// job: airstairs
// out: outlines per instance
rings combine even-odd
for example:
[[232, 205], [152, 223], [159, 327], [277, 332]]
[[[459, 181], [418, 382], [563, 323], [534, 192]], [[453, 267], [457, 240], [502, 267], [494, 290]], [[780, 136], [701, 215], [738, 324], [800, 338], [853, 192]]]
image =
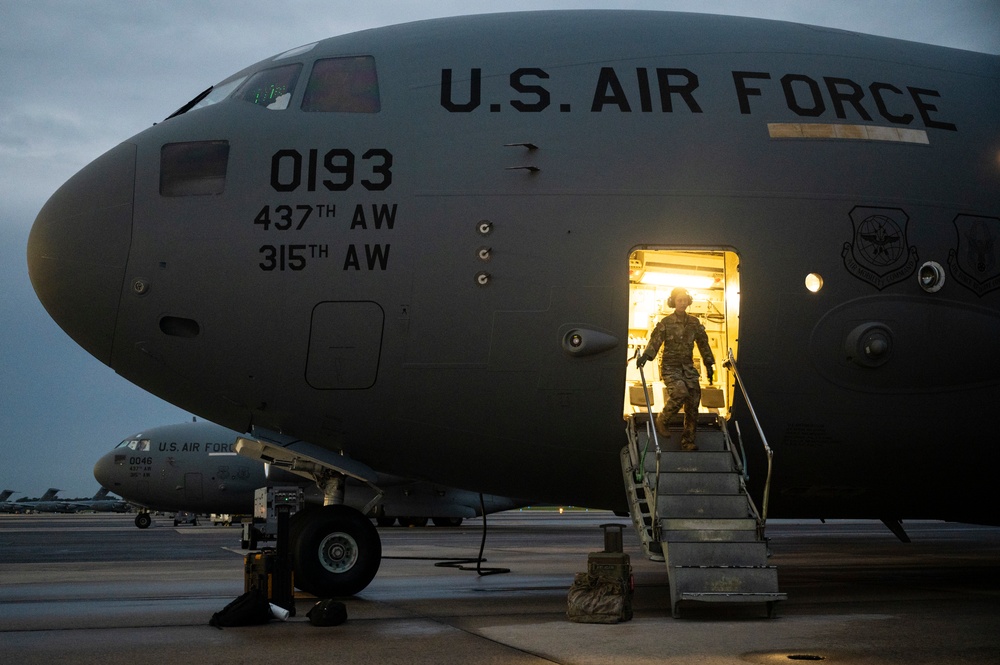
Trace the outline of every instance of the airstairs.
[[651, 559], [664, 561], [667, 568], [673, 617], [679, 617], [682, 603], [765, 603], [768, 617], [773, 615], [775, 604], [787, 598], [778, 589], [777, 569], [767, 563], [768, 545], [764, 535], [767, 496], [765, 491], [763, 516], [757, 509], [746, 488], [744, 456], [730, 437], [725, 419], [716, 414], [700, 414], [696, 451], [680, 451], [680, 419], [670, 422], [671, 438], [662, 440], [654, 434], [649, 412], [630, 414], [626, 419], [628, 444], [621, 452], [621, 464], [633, 522], [645, 552]]

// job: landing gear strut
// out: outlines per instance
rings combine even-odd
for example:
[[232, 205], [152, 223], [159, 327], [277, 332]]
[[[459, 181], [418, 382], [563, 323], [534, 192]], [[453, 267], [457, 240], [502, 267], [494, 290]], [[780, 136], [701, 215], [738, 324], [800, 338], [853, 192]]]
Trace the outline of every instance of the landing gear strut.
[[[292, 447], [297, 441], [288, 442], [283, 445], [240, 437], [235, 445], [239, 455], [268, 462], [270, 469], [281, 469], [312, 480], [324, 494], [324, 507], [316, 509], [299, 510], [290, 519], [288, 545], [295, 584], [299, 589], [324, 598], [356, 594], [365, 588], [375, 576], [381, 563], [381, 541], [376, 529], [367, 516], [385, 493], [374, 485], [379, 477], [373, 469], [344, 455], [309, 446], [309, 455]], [[345, 483], [347, 476], [362, 482], [375, 491], [375, 496], [362, 511], [344, 505]]]

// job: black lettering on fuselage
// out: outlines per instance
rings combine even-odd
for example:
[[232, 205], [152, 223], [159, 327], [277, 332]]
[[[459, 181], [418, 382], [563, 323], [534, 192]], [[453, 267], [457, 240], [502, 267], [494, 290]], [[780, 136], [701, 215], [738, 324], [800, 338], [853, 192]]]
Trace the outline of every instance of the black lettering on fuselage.
[[[397, 204], [387, 205], [371, 204], [372, 219], [375, 229], [380, 230], [384, 225], [388, 230], [392, 230], [395, 222]], [[365, 211], [365, 207], [361, 204], [357, 204], [355, 210], [350, 229], [368, 229], [368, 222]]]
[[873, 119], [860, 102], [864, 96], [864, 90], [855, 82], [844, 78], [824, 77], [837, 117], [841, 119], [847, 119], [844, 102], [848, 102], [862, 119], [869, 121]]
[[[918, 116], [927, 128], [956, 131], [956, 125], [943, 119], [934, 98], [942, 98], [939, 91], [926, 88], [899, 85], [883, 81], [866, 82], [842, 76], [731, 70], [739, 113], [750, 116], [758, 105], [768, 109], [768, 122], [781, 122], [785, 119], [774, 114], [778, 103], [798, 117], [819, 119], [876, 122], [880, 118], [897, 125], [911, 125]], [[597, 69], [590, 105], [590, 112], [601, 113], [614, 109], [623, 114], [638, 111], [642, 113], [686, 111], [699, 114], [705, 112], [697, 97], [701, 77], [694, 71], [683, 67], [638, 67], [631, 69], [602, 66]], [[553, 77], [540, 67], [520, 67], [509, 70], [509, 89], [520, 95], [509, 99], [509, 107], [518, 112], [538, 113], [554, 107], [562, 114], [577, 106], [572, 99], [559, 99], [547, 82]], [[453, 68], [441, 69], [440, 104], [451, 113], [468, 113], [480, 108], [499, 114], [505, 107], [502, 95], [484, 99], [482, 69], [470, 67], [466, 84], [456, 85]], [[313, 187], [314, 155], [303, 156], [291, 151], [275, 153], [272, 165], [272, 186], [278, 191], [290, 191], [303, 184], [302, 170], [306, 171], [306, 188]], [[339, 162], [330, 164], [330, 153], [320, 167], [347, 179], [353, 170], [352, 165]], [[717, 106], [707, 112], [726, 112], [725, 108]], [[486, 79], [492, 83], [500, 78], [491, 73]], [[383, 169], [388, 174], [390, 165], [387, 161]], [[349, 180], [336, 182], [349, 187]]]
[[272, 188], [279, 192], [292, 192], [300, 189], [305, 175], [305, 189], [310, 192], [317, 191], [319, 181], [326, 190], [332, 192], [342, 192], [348, 190], [359, 180], [361, 186], [370, 191], [385, 191], [391, 185], [393, 177], [393, 155], [385, 148], [372, 148], [365, 151], [359, 161], [355, 156], [354, 152], [346, 148], [331, 148], [322, 155], [322, 174], [319, 170], [319, 149], [308, 149], [308, 157], [303, 167], [303, 155], [297, 149], [281, 149], [274, 153], [271, 159], [270, 182]]
[[537, 99], [533, 104], [519, 100], [511, 100], [510, 105], [520, 112], [540, 112], [550, 105], [550, 95], [547, 89], [539, 85], [529, 85], [524, 82], [524, 77], [534, 77], [547, 80], [549, 76], [544, 70], [537, 68], [521, 68], [510, 74], [510, 87], [519, 92], [535, 95]]
[[[781, 83], [785, 96], [787, 108], [800, 116], [811, 117], [819, 117], [826, 109], [818, 83], [810, 77], [799, 74], [787, 74], [781, 78]], [[803, 85], [794, 86], [795, 83], [805, 84], [805, 89], [809, 91], [804, 97], [801, 93]], [[800, 98], [804, 99], [805, 103], [810, 105], [804, 105], [800, 102]], [[796, 89], [800, 91], [797, 96]]]
[[748, 97], [755, 96], [762, 96], [762, 88], [749, 87], [746, 82], [746, 79], [754, 79], [767, 80], [771, 79], [771, 74], [762, 72], [734, 71], [732, 73], [737, 94], [741, 114], [752, 114]]
[[914, 116], [908, 113], [901, 115], [896, 115], [890, 111], [883, 94], [884, 91], [888, 91], [900, 96], [904, 94], [901, 90], [892, 84], [881, 82], [874, 82], [868, 87], [871, 93], [879, 113], [884, 118], [893, 123], [907, 125], [913, 121]]
[[447, 110], [451, 112], [471, 112], [481, 104], [481, 68], [475, 68], [471, 70], [468, 101], [463, 103], [456, 103], [453, 99], [452, 93], [453, 81], [452, 69], [442, 69], [441, 90], [440, 104]]
[[[701, 108], [694, 96], [694, 92], [699, 86], [698, 76], [688, 68], [656, 68], [656, 81], [659, 89], [660, 111], [667, 113], [674, 112], [673, 99], [676, 94], [692, 113], [702, 113]], [[607, 105], [616, 105], [621, 112], [632, 112], [632, 106], [616, 71], [611, 67], [603, 67], [600, 72], [591, 107], [591, 112], [602, 112]], [[648, 68], [636, 68], [636, 79], [639, 95], [639, 108], [641, 112], [653, 112], [651, 83]]]
[[[389, 255], [390, 245], [373, 244], [375, 245], [364, 244], [364, 249], [366, 262], [365, 265], [368, 271], [381, 270], [386, 270]], [[343, 270], [351, 270], [360, 271], [362, 267], [356, 245], [350, 244], [347, 248], [345, 255]]]
[[591, 108], [591, 112], [601, 112], [605, 106], [612, 104], [617, 106], [621, 112], [631, 112], [631, 108], [624, 90], [613, 67], [602, 67], [600, 73]]
[[283, 149], [273, 154], [271, 165], [271, 186], [275, 191], [284, 192], [294, 191], [301, 184], [302, 162], [301, 154], [297, 151], [292, 149]]
[[[801, 117], [818, 118], [828, 113], [827, 98], [834, 115], [838, 118], [847, 120], [856, 115], [858, 119], [871, 121], [875, 119], [867, 101], [866, 88], [854, 80], [842, 77], [824, 76], [825, 92], [817, 79], [804, 74], [789, 73], [782, 76], [780, 82], [786, 108]], [[935, 90], [905, 86], [910, 98], [897, 86], [887, 82], [877, 81], [868, 85], [867, 90], [879, 116], [892, 124], [909, 125], [915, 120], [914, 114], [907, 111], [906, 105], [913, 104], [927, 128], [957, 131], [956, 125], [939, 119], [931, 115], [939, 112], [938, 107], [927, 99], [933, 97], [940, 98], [941, 94]], [[753, 86], [750, 81], [769, 81], [773, 76], [768, 72], [733, 71], [732, 75], [740, 113], [746, 115], [752, 114], [751, 97], [767, 98], [773, 90], [767, 86]]]
[[215, 442], [206, 442], [204, 452], [208, 454], [213, 453], [235, 453], [235, 443]]
[[[671, 98], [675, 93], [681, 97], [687, 105], [689, 110], [695, 113], [702, 113], [702, 109], [695, 99], [693, 94], [699, 83], [697, 75], [687, 69], [674, 69], [656, 68], [657, 78], [660, 92], [661, 108], [663, 112], [673, 112]], [[686, 83], [673, 85], [669, 82], [671, 76], [685, 78]]]
[[943, 129], [951, 131], [958, 131], [955, 124], [935, 120], [930, 117], [929, 113], [933, 111], [937, 111], [937, 107], [927, 102], [922, 98], [925, 96], [940, 97], [940, 93], [937, 91], [906, 86], [924, 122], [925, 126], [932, 128]]

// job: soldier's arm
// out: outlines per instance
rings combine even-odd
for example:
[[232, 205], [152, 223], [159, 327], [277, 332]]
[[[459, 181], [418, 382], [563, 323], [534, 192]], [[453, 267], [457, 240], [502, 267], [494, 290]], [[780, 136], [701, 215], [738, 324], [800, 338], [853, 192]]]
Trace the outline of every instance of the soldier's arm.
[[710, 383], [713, 383], [713, 377], [715, 361], [713, 352], [709, 344], [708, 338], [704, 326], [699, 323], [699, 327], [695, 337], [703, 363], [706, 368], [706, 373]]
[[655, 358], [663, 342], [663, 327], [661, 322], [655, 326], [651, 334], [646, 348], [640, 358], [641, 362], [646, 362]]

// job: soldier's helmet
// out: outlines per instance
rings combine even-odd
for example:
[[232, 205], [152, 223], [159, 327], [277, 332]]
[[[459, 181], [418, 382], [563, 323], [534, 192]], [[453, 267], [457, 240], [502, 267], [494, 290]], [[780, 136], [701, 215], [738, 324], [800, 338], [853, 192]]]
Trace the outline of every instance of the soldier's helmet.
[[682, 287], [675, 287], [671, 292], [668, 298], [667, 306], [671, 308], [676, 308], [676, 299], [680, 297], [687, 297], [690, 302], [691, 298], [690, 295], [686, 289]]

